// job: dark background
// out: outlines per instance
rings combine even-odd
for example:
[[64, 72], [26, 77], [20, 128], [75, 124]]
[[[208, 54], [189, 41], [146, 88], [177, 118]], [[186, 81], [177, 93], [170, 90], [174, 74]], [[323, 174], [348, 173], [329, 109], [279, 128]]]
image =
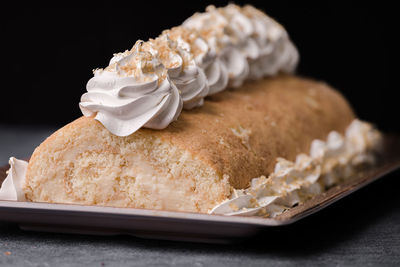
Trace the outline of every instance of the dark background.
[[[224, 6], [229, 1], [164, 1], [160, 4], [153, 1], [141, 1], [130, 5], [107, 5], [97, 4], [87, 8], [35, 8], [16, 6], [3, 11], [2, 22], [2, 43], [4, 47], [2, 55], [2, 103], [0, 107], [0, 124], [48, 124], [61, 126], [82, 115], [78, 107], [81, 94], [85, 92], [85, 84], [92, 75], [91, 69], [106, 66], [113, 53], [130, 49], [137, 39], [146, 40], [151, 37], [155, 37], [164, 29], [179, 25], [188, 17], [197, 11], [203, 11], [208, 4], [213, 3], [218, 6]], [[399, 87], [395, 82], [398, 67], [392, 68], [390, 63], [394, 61], [394, 39], [398, 32], [389, 13], [394, 8], [381, 3], [367, 4], [327, 2], [320, 4], [291, 3], [283, 1], [235, 1], [239, 4], [251, 3], [276, 19], [286, 27], [292, 39], [299, 49], [301, 57], [298, 74], [325, 81], [337, 88], [349, 99], [360, 118], [373, 122], [382, 130], [400, 132], [400, 128], [397, 122], [399, 113], [397, 94]]]

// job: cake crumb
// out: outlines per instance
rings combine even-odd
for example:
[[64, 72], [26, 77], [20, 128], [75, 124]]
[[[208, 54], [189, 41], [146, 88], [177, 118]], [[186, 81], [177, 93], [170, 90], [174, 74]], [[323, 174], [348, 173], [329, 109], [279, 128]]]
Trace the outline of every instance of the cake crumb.
[[234, 203], [230, 203], [229, 206], [231, 209], [231, 210], [236, 211], [240, 210], [239, 209], [239, 207]]
[[218, 141], [219, 143], [220, 144], [226, 146], [226, 145], [225, 141], [223, 137], [220, 137]]
[[240, 126], [237, 129], [231, 128], [231, 130], [235, 136], [239, 137], [241, 141], [241, 142], [248, 150], [252, 150], [251, 149], [249, 141], [250, 135], [252, 133], [251, 129], [246, 129]]
[[320, 107], [318, 103], [314, 98], [306, 96], [305, 99], [306, 104], [307, 104], [312, 108], [318, 110]]

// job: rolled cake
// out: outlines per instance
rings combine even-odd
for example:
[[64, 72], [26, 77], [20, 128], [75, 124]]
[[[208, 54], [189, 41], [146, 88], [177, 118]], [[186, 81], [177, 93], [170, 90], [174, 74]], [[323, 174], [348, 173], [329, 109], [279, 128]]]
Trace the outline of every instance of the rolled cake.
[[324, 83], [299, 77], [293, 74], [299, 58], [297, 50], [283, 27], [262, 12], [250, 6], [241, 7], [231, 4], [222, 8], [208, 7], [205, 13], [196, 13], [181, 25], [165, 31], [158, 38], [136, 42], [132, 49], [114, 55], [105, 69], [94, 69], [94, 76], [88, 82], [79, 106], [84, 116], [55, 132], [35, 150], [28, 164], [11, 158], [11, 169], [0, 190], [0, 199], [57, 203], [66, 203], [169, 210], [234, 215], [253, 215], [274, 216], [350, 176], [358, 165], [375, 162], [374, 151], [379, 148], [380, 134], [369, 124], [357, 120], [351, 108], [342, 95]]
[[92, 118], [82, 117], [57, 131], [36, 149], [29, 162], [25, 186], [26, 198], [31, 201], [61, 203], [72, 203], [185, 211], [206, 212], [230, 196], [232, 189], [247, 188], [252, 178], [271, 173], [278, 157], [294, 160], [299, 153], [308, 153], [312, 140], [317, 139], [325, 139], [332, 130], [342, 133], [354, 118], [354, 114], [346, 101], [339, 93], [323, 83], [292, 76], [280, 76], [248, 83], [235, 91], [224, 91], [206, 100], [203, 106], [193, 110], [183, 112], [179, 118], [162, 131], [147, 129], [141, 129], [127, 137], [119, 137], [112, 134], [100, 123]]

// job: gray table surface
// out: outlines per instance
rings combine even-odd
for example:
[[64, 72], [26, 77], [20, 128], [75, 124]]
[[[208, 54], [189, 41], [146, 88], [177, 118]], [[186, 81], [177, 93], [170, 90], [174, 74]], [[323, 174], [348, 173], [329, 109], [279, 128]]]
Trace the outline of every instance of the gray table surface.
[[[257, 236], [241, 243], [225, 245], [188, 243], [140, 239], [128, 236], [114, 236], [108, 237], [51, 233], [27, 232], [20, 230], [17, 225], [0, 222], [0, 266], [170, 266], [310, 266], [332, 265], [339, 266], [400, 266], [400, 172], [397, 171], [344, 199], [322, 211], [292, 225], [283, 227], [265, 229]], [[37, 145], [55, 129], [51, 127], [29, 127], [0, 125], [0, 164], [5, 164], [11, 155], [21, 158], [29, 156]]]

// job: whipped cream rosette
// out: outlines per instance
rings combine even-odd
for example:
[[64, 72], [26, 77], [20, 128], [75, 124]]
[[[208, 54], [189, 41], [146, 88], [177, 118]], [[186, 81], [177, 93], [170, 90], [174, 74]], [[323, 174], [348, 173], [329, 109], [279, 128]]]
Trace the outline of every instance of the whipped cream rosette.
[[[254, 31], [254, 27], [250, 18], [249, 18], [242, 12], [242, 8], [234, 4], [230, 4], [223, 8], [210, 8], [211, 11], [216, 12], [221, 16], [225, 17], [225, 25], [223, 25], [225, 34], [229, 37], [230, 41], [233, 45], [244, 57], [247, 61], [249, 68], [253, 62], [260, 57], [260, 49], [257, 43], [253, 37]], [[245, 79], [249, 78], [250, 73], [248, 68]]]
[[228, 72], [229, 78], [229, 86], [234, 87], [240, 86], [248, 76], [249, 68], [247, 60], [245, 56], [239, 49], [238, 44], [238, 38], [232, 30], [229, 24], [229, 19], [218, 9], [213, 6], [209, 6], [206, 13], [197, 13], [190, 17], [183, 23], [183, 27], [198, 31], [201, 37], [207, 41], [208, 45], [214, 49], [217, 53], [219, 58], [225, 66]]
[[249, 78], [254, 79], [258, 79], [267, 76], [275, 75], [280, 71], [289, 73], [294, 72], [299, 59], [299, 55], [297, 50], [293, 43], [291, 42], [285, 29], [281, 25], [261, 11], [249, 5], [245, 5], [241, 10], [244, 15], [251, 21], [252, 27], [252, 31], [248, 31], [250, 34], [250, 39], [254, 40], [258, 47], [258, 57], [250, 59], [250, 71]]
[[208, 95], [212, 95], [226, 89], [228, 82], [228, 73], [226, 67], [218, 57], [216, 52], [214, 48], [208, 45], [208, 44], [199, 34], [196, 30], [190, 30], [182, 26], [178, 26], [166, 31], [169, 37], [188, 50], [192, 55], [197, 66], [202, 69], [207, 78], [207, 82], [209, 89]]
[[155, 39], [150, 39], [145, 45], [152, 54], [160, 60], [160, 61], [165, 67], [170, 80], [173, 82], [180, 92], [183, 102], [183, 107], [186, 109], [191, 109], [197, 106], [201, 106], [204, 101], [204, 97], [207, 96], [209, 89], [206, 77], [202, 69], [198, 67], [190, 51], [190, 45], [180, 39], [179, 42], [170, 38], [167, 31]]
[[94, 77], [87, 82], [87, 93], [82, 95], [80, 105], [82, 112], [85, 116], [93, 116], [105, 126], [110, 131], [114, 134], [120, 136], [127, 136], [142, 127], [157, 129], [162, 129], [166, 127], [179, 116], [182, 108], [182, 100], [176, 86], [168, 79], [167, 71], [158, 59], [148, 52], [142, 50], [142, 42], [138, 41], [130, 52], [116, 55], [107, 68], [103, 69], [98, 69], [94, 71]]

